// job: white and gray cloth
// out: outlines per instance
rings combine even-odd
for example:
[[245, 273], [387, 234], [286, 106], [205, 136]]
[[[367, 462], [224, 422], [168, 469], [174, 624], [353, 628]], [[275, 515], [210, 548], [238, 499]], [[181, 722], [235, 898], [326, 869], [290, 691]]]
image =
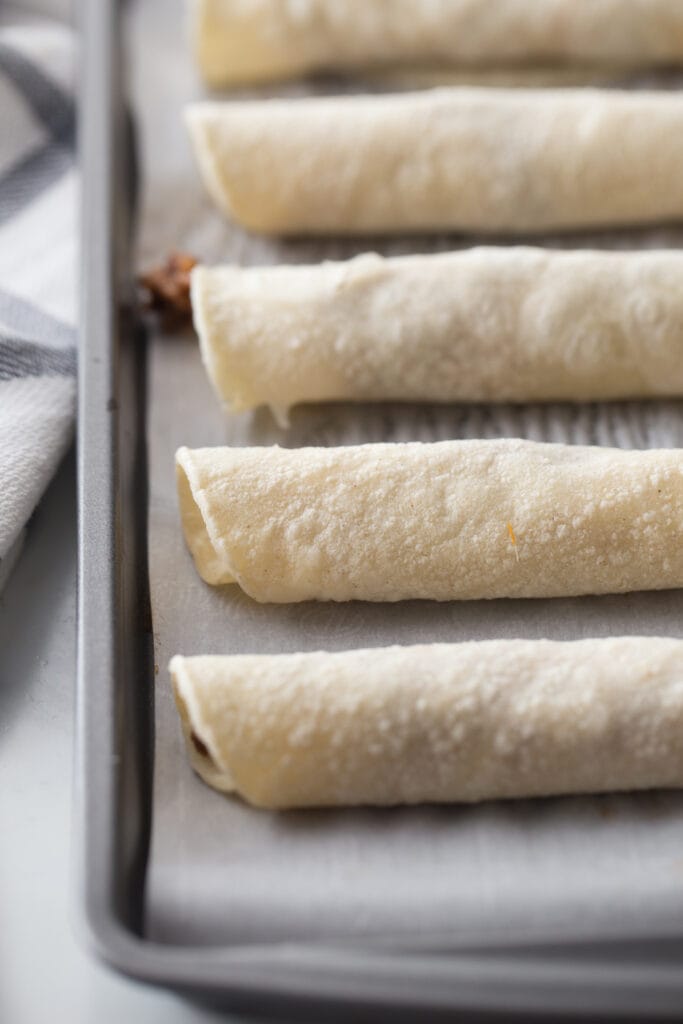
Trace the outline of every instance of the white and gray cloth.
[[0, 22], [0, 330], [0, 588], [7, 576], [22, 543], [24, 527], [71, 440], [75, 409], [76, 383], [77, 170], [75, 160], [74, 45], [72, 33], [60, 24], [43, 21], [19, 22], [7, 18]]

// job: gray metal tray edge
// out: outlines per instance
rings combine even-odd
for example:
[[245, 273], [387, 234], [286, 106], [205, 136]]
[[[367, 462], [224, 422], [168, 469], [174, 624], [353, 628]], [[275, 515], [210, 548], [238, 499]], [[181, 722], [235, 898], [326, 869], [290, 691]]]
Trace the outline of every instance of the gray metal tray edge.
[[81, 345], [79, 377], [79, 604], [77, 738], [75, 777], [79, 927], [85, 943], [107, 964], [130, 976], [202, 998], [220, 998], [243, 1011], [297, 1014], [381, 1010], [440, 1014], [457, 1010], [536, 1014], [680, 1017], [683, 1007], [683, 972], [679, 966], [680, 943], [659, 944], [658, 950], [600, 945], [591, 950], [523, 950], [419, 956], [300, 945], [216, 949], [167, 947], [144, 941], [141, 911], [148, 835], [153, 728], [145, 546], [144, 355], [131, 309], [128, 253], [131, 225], [130, 156], [122, 101], [119, 10], [116, 0], [82, 1], [81, 14], [83, 41], [81, 148], [83, 183]]

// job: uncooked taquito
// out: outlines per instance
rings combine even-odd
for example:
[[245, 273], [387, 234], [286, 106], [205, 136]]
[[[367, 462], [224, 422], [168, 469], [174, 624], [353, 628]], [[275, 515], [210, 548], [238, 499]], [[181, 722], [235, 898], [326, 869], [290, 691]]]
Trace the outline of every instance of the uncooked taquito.
[[600, 252], [566, 252], [527, 248], [478, 248], [460, 252], [385, 259], [373, 253], [344, 262], [304, 266], [195, 268], [191, 277], [192, 306], [204, 362], [217, 394], [236, 412], [268, 404], [281, 419], [295, 403], [334, 400], [504, 401], [591, 400], [683, 394], [683, 255], [680, 251]]
[[568, 642], [513, 640], [382, 648], [331, 653], [174, 658], [169, 669], [193, 767], [211, 785], [265, 808], [448, 802], [683, 786], [683, 641], [678, 639], [628, 637]]
[[452, 88], [386, 95], [344, 96], [196, 104], [187, 108], [188, 123], [204, 182], [218, 205], [241, 224], [256, 231], [289, 234], [396, 232], [450, 229], [481, 232], [528, 232], [676, 220], [683, 216], [683, 98], [680, 93], [596, 90], [514, 90], [475, 88]]
[[389, 601], [411, 598], [442, 600], [511, 597], [546, 597], [683, 587], [683, 450], [630, 451], [499, 439], [292, 449], [276, 447], [180, 449], [176, 456], [180, 508], [185, 536], [200, 575], [210, 584], [238, 583], [250, 596], [261, 602], [295, 602], [309, 599]]
[[202, 74], [211, 85], [223, 85], [290, 77], [322, 70], [346, 70], [378, 64], [440, 64], [465, 66], [531, 63], [541, 61], [635, 64], [679, 63], [683, 57], [683, 6], [679, 0], [540, 0], [388, 0], [307, 0], [295, 3], [281, 0], [193, 0], [192, 19], [195, 52]]

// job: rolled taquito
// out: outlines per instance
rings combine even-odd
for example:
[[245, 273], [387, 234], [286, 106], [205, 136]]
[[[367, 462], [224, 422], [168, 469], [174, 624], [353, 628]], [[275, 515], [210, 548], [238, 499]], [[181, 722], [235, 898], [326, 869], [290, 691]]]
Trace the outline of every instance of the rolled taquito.
[[527, 248], [478, 248], [459, 252], [385, 259], [372, 253], [344, 262], [304, 266], [195, 268], [192, 274], [192, 306], [204, 362], [217, 394], [236, 412], [268, 404], [280, 418], [296, 403], [330, 400], [506, 401], [591, 400], [683, 394], [683, 254], [677, 251], [607, 252], [566, 252]]
[[174, 658], [169, 666], [193, 768], [211, 785], [263, 808], [448, 802], [683, 786], [683, 640], [629, 637], [567, 642], [516, 640], [394, 647], [333, 653]]
[[683, 217], [683, 98], [677, 93], [624, 92], [604, 90], [511, 90], [476, 88], [451, 88], [385, 95], [345, 96], [195, 104], [187, 109], [187, 119], [202, 176], [216, 203], [239, 223], [255, 231], [291, 234], [444, 231], [520, 233], [677, 220]]
[[280, 79], [322, 70], [350, 70], [376, 65], [417, 64], [455, 66], [565, 62], [656, 65], [680, 62], [683, 57], [683, 10], [679, 0], [494, 0], [335, 0], [307, 0], [295, 3], [278, 0], [193, 0], [192, 25], [195, 54], [204, 77], [212, 85]]
[[333, 448], [181, 448], [176, 455], [179, 502], [185, 537], [201, 577], [210, 584], [238, 583], [250, 596], [261, 602], [295, 602], [309, 599], [389, 601], [411, 598], [442, 600], [512, 597], [548, 597], [681, 587], [683, 583], [683, 450], [630, 451], [502, 439], [367, 445]]

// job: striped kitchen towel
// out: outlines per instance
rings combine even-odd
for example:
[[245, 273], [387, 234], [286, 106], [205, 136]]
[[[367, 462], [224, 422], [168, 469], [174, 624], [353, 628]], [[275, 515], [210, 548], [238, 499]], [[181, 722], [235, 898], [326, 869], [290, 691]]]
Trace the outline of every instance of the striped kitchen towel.
[[77, 173], [75, 164], [74, 47], [72, 32], [58, 24], [44, 21], [20, 22], [7, 17], [0, 21], [0, 268], [0, 587], [5, 580], [21, 545], [24, 527], [71, 440], [75, 410], [76, 374]]

